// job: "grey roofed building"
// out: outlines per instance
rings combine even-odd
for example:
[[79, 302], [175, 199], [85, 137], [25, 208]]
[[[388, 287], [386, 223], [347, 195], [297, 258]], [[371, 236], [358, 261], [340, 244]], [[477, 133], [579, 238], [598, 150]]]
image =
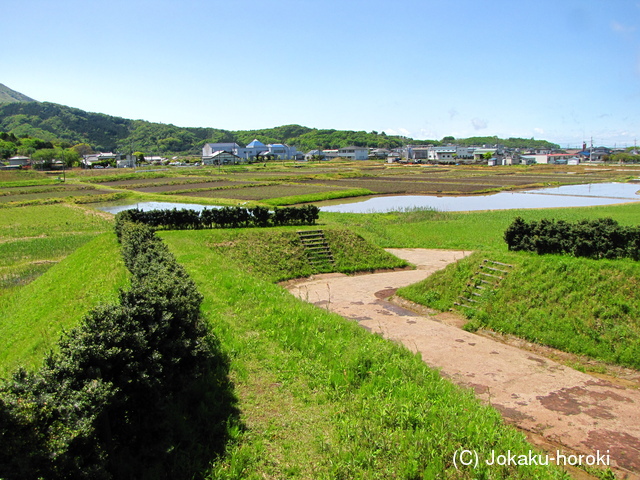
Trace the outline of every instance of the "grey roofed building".
[[203, 150], [202, 157], [208, 157], [212, 156], [214, 152], [221, 151], [225, 151], [233, 154], [240, 146], [236, 143], [208, 143], [203, 146]]
[[29, 157], [21, 156], [15, 156], [8, 159], [9, 165], [14, 166], [25, 166], [30, 164], [30, 161]]
[[222, 150], [214, 152], [211, 156], [203, 157], [203, 165], [224, 165], [231, 164], [244, 163], [246, 160], [232, 153]]

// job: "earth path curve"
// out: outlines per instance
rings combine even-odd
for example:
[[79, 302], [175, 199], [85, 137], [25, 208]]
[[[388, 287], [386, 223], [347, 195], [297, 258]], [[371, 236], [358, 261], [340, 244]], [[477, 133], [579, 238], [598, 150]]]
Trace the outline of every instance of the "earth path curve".
[[418, 249], [387, 249], [391, 253], [416, 265], [417, 269], [351, 276], [340, 274], [320, 275], [289, 284], [287, 288], [298, 297], [358, 322], [362, 326], [391, 340], [400, 342], [413, 352], [419, 352], [425, 362], [459, 385], [474, 389], [477, 396], [500, 411], [506, 421], [528, 432], [534, 442], [553, 453], [558, 449], [568, 454], [609, 454], [612, 468], [623, 478], [640, 479], [640, 390], [604, 380], [568, 367], [536, 353], [460, 329], [461, 322], [451, 322], [451, 313], [444, 323], [441, 314], [422, 315], [384, 300], [398, 288], [419, 281], [472, 252]]

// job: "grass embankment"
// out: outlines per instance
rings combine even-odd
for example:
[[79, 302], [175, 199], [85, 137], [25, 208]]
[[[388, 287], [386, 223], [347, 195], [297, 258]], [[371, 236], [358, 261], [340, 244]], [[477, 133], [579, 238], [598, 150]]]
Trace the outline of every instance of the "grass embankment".
[[113, 301], [116, 297], [119, 288], [125, 286], [128, 280], [117, 242], [113, 233], [105, 233], [79, 248], [65, 259], [52, 267], [35, 281], [0, 299], [0, 375], [5, 375], [19, 364], [29, 368], [38, 366], [46, 354], [58, 340], [62, 330], [74, 327], [89, 310], [100, 303]]
[[468, 328], [486, 327], [500, 332], [513, 334], [535, 342], [609, 362], [640, 369], [640, 307], [640, 294], [637, 289], [640, 264], [626, 260], [594, 260], [553, 255], [549, 256], [508, 252], [502, 236], [508, 225], [519, 215], [528, 221], [546, 218], [569, 221], [610, 217], [622, 224], [635, 225], [640, 218], [640, 204], [614, 206], [544, 210], [522, 210], [466, 213], [442, 213], [430, 211], [418, 211], [403, 213], [352, 215], [321, 214], [321, 222], [347, 224], [367, 238], [381, 246], [466, 249], [480, 252], [415, 285], [398, 290], [398, 294], [410, 300], [442, 310], [448, 309], [465, 290], [481, 260], [487, 258], [512, 264], [514, 268], [494, 294], [481, 304], [476, 311], [466, 310], [472, 321]]
[[384, 248], [433, 248], [507, 251], [507, 246], [503, 239], [504, 230], [519, 216], [528, 221], [551, 218], [573, 222], [583, 219], [591, 219], [610, 217], [625, 225], [637, 225], [640, 221], [640, 203], [623, 205], [576, 208], [504, 210], [473, 212], [440, 212], [424, 209], [403, 212], [358, 214], [321, 212], [319, 224], [343, 225], [355, 231], [374, 243]]
[[[556, 255], [539, 256], [525, 253], [487, 255], [491, 259], [515, 265], [513, 269], [490, 295], [483, 295], [475, 309], [466, 309], [470, 321], [466, 329], [488, 328], [498, 332], [512, 334], [534, 342], [607, 362], [640, 369], [640, 263], [627, 260], [596, 260]], [[399, 290], [398, 295], [418, 303], [442, 310], [451, 308], [459, 295], [468, 290], [466, 286], [471, 280], [483, 258], [487, 258], [486, 251], [475, 254], [419, 283]]]
[[0, 209], [0, 300], [35, 279], [53, 265], [82, 245], [111, 228], [112, 222], [94, 211], [66, 205], [43, 205], [39, 206], [6, 208]]
[[238, 395], [244, 428], [230, 428], [234, 439], [223, 457], [215, 461], [209, 478], [246, 479], [269, 478], [556, 478], [563, 476], [555, 467], [487, 466], [481, 461], [478, 469], [456, 470], [453, 464], [454, 453], [461, 448], [476, 450], [481, 458], [487, 458], [492, 450], [526, 454], [531, 447], [520, 433], [504, 425], [496, 411], [479, 403], [470, 392], [458, 389], [404, 348], [369, 333], [354, 323], [297, 299], [277, 285], [247, 274], [228, 262], [227, 257], [202, 246], [203, 232], [173, 231], [160, 234], [197, 284], [204, 297], [203, 314], [231, 357], [232, 378]]
[[104, 216], [78, 206], [60, 205], [0, 208], [0, 375], [4, 375], [19, 363], [31, 367], [38, 365], [46, 352], [58, 339], [61, 329], [75, 325], [86, 311], [97, 303], [107, 298], [123, 284], [124, 272], [118, 249], [110, 234], [99, 236], [112, 229], [112, 221]]
[[343, 228], [332, 228], [324, 230], [325, 237], [335, 260], [335, 265], [331, 266], [323, 264], [314, 267], [309, 262], [302, 244], [296, 230], [314, 230], [318, 227], [279, 227], [255, 229], [217, 229], [191, 232], [193, 236], [206, 246], [230, 259], [236, 267], [272, 282], [309, 276], [318, 273], [335, 272], [348, 273], [405, 267], [408, 263], [391, 255], [381, 248], [366, 241], [360, 236]]

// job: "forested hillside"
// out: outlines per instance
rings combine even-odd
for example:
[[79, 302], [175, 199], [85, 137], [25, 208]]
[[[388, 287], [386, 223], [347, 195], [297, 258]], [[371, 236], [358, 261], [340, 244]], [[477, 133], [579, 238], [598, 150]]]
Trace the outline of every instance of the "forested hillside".
[[15, 102], [34, 102], [35, 100], [25, 95], [15, 91], [4, 85], [0, 83], [0, 104], [4, 103]]
[[[212, 128], [186, 127], [128, 119], [97, 113], [87, 112], [79, 109], [46, 102], [26, 102], [10, 101], [10, 103], [0, 103], [0, 131], [20, 137], [26, 136], [55, 143], [67, 143], [68, 145], [87, 144], [97, 151], [111, 151], [123, 153], [138, 151], [151, 155], [188, 154], [199, 155], [204, 143], [235, 142], [243, 146], [256, 138], [264, 143], [284, 143], [294, 146], [304, 152], [314, 149], [342, 148], [352, 145], [375, 148], [396, 148], [408, 144], [429, 144], [438, 145], [452, 141], [465, 144], [465, 140], [446, 136], [442, 141], [432, 140], [415, 140], [404, 137], [386, 135], [385, 133], [311, 128], [298, 125], [288, 125], [259, 130], [234, 131]], [[513, 139], [503, 140], [496, 137], [476, 138], [474, 144], [499, 143], [522, 147], [551, 148], [558, 146], [545, 141], [530, 139]]]

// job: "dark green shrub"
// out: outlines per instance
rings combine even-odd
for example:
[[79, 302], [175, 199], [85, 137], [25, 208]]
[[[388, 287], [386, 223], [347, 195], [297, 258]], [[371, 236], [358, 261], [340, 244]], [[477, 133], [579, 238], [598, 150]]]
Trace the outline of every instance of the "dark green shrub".
[[553, 253], [558, 254], [569, 254], [579, 257], [602, 258], [620, 258], [629, 257], [637, 260], [640, 256], [639, 250], [640, 242], [640, 227], [628, 227], [620, 226], [615, 220], [608, 218], [589, 220], [582, 220], [572, 224], [567, 222], [544, 219], [527, 223], [518, 216], [503, 234], [509, 250], [518, 250], [531, 251], [541, 254]]
[[227, 419], [235, 413], [232, 391], [227, 378], [228, 360], [200, 318], [201, 297], [194, 283], [149, 226], [124, 222], [124, 214], [117, 224], [126, 264], [132, 273], [131, 289], [121, 292], [119, 304], [102, 306], [92, 310], [78, 327], [63, 336], [57, 352], [48, 355], [42, 368], [36, 373], [16, 372], [11, 379], [0, 385], [0, 478], [182, 478], [187, 479], [204, 470], [215, 452], [223, 449]]

